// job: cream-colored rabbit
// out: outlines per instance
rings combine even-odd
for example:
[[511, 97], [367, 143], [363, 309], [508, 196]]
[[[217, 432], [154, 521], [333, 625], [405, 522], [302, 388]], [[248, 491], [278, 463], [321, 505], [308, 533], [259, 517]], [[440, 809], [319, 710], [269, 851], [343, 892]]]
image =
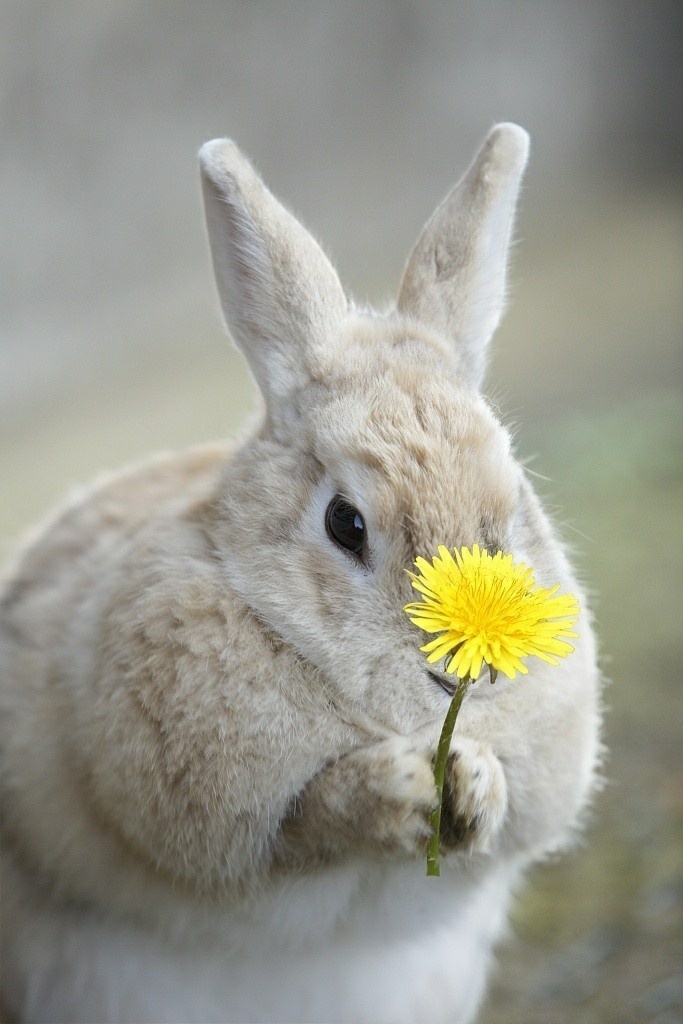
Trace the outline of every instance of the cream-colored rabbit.
[[550, 672], [534, 658], [524, 679], [470, 687], [452, 743], [441, 879], [425, 878], [426, 815], [436, 799], [430, 762], [449, 700], [445, 675], [427, 669], [418, 632], [401, 610], [412, 595], [405, 569], [440, 545], [500, 548], [534, 565], [538, 581], [581, 595], [564, 555], [496, 416], [479, 393], [487, 344], [502, 311], [507, 250], [516, 196], [527, 153], [527, 133], [512, 124], [494, 127], [468, 172], [427, 224], [408, 262], [395, 309], [381, 315], [349, 305], [333, 268], [305, 229], [275, 200], [231, 141], [215, 139], [200, 152], [212, 258], [225, 315], [266, 400], [261, 424], [239, 448], [210, 447], [153, 461], [104, 480], [62, 509], [28, 546], [3, 583], [0, 645], [3, 799], [3, 987], [7, 1008], [23, 1022], [466, 1022], [474, 1019], [511, 890], [528, 864], [566, 842], [591, 789], [598, 746], [597, 672], [590, 622], [583, 612], [576, 653]]

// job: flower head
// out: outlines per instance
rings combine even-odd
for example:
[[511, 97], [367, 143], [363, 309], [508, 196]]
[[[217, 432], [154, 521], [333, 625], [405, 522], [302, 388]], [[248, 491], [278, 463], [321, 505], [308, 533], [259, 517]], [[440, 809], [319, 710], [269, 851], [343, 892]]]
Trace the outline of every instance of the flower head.
[[512, 555], [499, 551], [493, 556], [475, 544], [471, 551], [467, 547], [451, 552], [444, 546], [439, 546], [439, 555], [430, 562], [420, 556], [415, 563], [420, 575], [410, 572], [413, 588], [423, 595], [421, 601], [406, 605], [404, 609], [413, 623], [428, 633], [440, 635], [421, 648], [430, 664], [449, 656], [445, 671], [476, 680], [484, 663], [512, 678], [519, 672], [525, 674], [529, 671], [521, 659], [533, 655], [553, 665], [574, 650], [565, 639], [579, 636], [572, 630], [579, 612], [578, 600], [570, 595], [558, 595], [559, 585], [547, 589], [536, 585], [531, 568], [522, 562], [515, 564]]

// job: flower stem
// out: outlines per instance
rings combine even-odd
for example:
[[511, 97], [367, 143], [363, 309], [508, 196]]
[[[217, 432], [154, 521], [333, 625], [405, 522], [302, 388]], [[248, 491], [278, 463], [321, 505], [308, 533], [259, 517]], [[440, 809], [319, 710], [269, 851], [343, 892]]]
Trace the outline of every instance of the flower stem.
[[437, 790], [438, 801], [430, 816], [429, 821], [432, 832], [427, 851], [427, 876], [440, 876], [439, 856], [440, 832], [446, 762], [449, 754], [451, 739], [455, 724], [470, 677], [467, 675], [459, 681], [451, 702], [442, 728], [433, 769], [435, 783]]

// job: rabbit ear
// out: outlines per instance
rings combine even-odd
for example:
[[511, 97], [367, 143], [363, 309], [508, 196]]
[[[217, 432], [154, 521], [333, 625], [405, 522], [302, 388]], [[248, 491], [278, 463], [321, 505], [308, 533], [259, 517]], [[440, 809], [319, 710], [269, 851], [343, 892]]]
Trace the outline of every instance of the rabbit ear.
[[207, 226], [216, 278], [225, 319], [235, 341], [244, 352], [271, 411], [294, 389], [316, 372], [317, 359], [333, 341], [339, 323], [348, 306], [337, 274], [313, 238], [289, 212], [273, 197], [231, 139], [217, 139], [206, 143], [199, 152]]
[[527, 160], [529, 141], [527, 133], [517, 125], [502, 122], [492, 129], [468, 171], [428, 221], [408, 261], [400, 287], [397, 305], [399, 311], [417, 319], [453, 339], [459, 354], [463, 371], [472, 384], [478, 387], [483, 377], [487, 344], [499, 322], [504, 305], [506, 263], [515, 206], [522, 174]]

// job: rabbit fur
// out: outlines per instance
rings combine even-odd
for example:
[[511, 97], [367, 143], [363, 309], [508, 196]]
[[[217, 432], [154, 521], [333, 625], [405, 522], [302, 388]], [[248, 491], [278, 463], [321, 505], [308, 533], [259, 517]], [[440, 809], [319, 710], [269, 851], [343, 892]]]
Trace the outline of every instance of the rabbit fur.
[[[467, 173], [426, 225], [408, 261], [395, 305], [383, 315], [349, 304], [333, 268], [309, 233], [274, 198], [233, 143], [220, 138], [201, 147], [200, 160], [210, 244], [225, 319], [266, 400], [260, 421], [239, 446], [215, 445], [156, 459], [103, 479], [71, 500], [30, 540], [3, 580], [0, 640], [3, 876], [3, 989], [8, 1011], [22, 1021], [467, 1023], [475, 1018], [511, 894], [527, 865], [568, 843], [592, 789], [598, 752], [599, 708], [595, 648], [583, 592], [499, 421], [479, 391], [487, 345], [503, 311], [507, 247], [529, 139], [519, 126], [493, 127]], [[579, 595], [582, 607], [575, 653], [555, 669], [531, 658], [528, 677], [470, 686], [458, 721], [449, 762], [441, 879], [424, 877], [428, 811], [436, 800], [430, 762], [450, 698], [420, 652], [420, 635], [401, 610], [412, 595], [407, 573], [416, 556], [474, 543], [528, 561], [540, 582]], [[325, 530], [326, 508], [338, 494], [363, 515], [366, 539], [360, 556], [337, 545]]]

